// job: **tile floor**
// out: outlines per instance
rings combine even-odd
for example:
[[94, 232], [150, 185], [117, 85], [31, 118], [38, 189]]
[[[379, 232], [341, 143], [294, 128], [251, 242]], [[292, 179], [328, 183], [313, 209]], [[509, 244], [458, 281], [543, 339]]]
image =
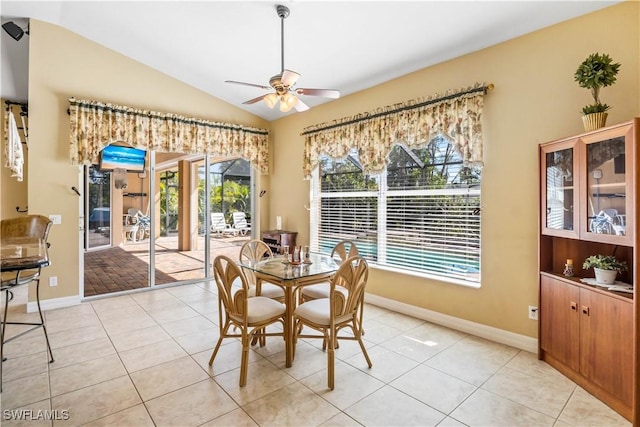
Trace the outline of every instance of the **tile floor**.
[[[535, 426], [630, 426], [627, 421], [543, 362], [539, 362], [534, 354], [484, 340], [368, 304], [365, 310], [365, 342], [374, 366], [369, 370], [356, 342], [343, 341], [336, 353], [336, 390], [326, 389], [326, 356], [317, 340], [299, 342], [293, 367], [284, 368], [284, 343], [277, 338], [268, 339], [267, 346], [251, 350], [247, 387], [238, 387], [240, 351], [239, 342], [227, 339], [211, 369], [207, 363], [218, 336], [217, 299], [213, 285], [201, 283], [101, 299], [45, 313], [55, 361], [48, 365], [42, 331], [31, 332], [5, 345], [4, 389], [1, 395], [2, 426], [27, 425], [154, 426], [451, 426]], [[12, 319], [38, 316], [24, 313], [26, 294], [22, 291], [10, 305]]]

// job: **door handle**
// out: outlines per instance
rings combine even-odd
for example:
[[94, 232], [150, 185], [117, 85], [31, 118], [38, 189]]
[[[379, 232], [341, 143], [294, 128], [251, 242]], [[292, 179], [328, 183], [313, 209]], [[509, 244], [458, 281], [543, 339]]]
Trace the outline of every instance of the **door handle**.
[[582, 306], [582, 313], [585, 315], [589, 316], [589, 307], [587, 306]]
[[577, 303], [572, 301], [571, 300], [570, 308], [571, 306], [571, 310], [576, 311], [577, 311]]

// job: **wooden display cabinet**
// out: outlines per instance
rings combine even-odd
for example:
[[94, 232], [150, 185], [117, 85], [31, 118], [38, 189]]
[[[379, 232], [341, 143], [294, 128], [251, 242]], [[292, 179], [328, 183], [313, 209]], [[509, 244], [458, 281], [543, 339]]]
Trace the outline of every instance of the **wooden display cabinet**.
[[[636, 184], [638, 178], [640, 118], [632, 121], [540, 145], [540, 227], [539, 250], [540, 286], [539, 305], [539, 357], [560, 371], [636, 425], [640, 425], [640, 396], [638, 379], [640, 362], [640, 307], [637, 287], [640, 280], [637, 250], [639, 244], [635, 226], [640, 213], [637, 207], [640, 188]], [[593, 278], [593, 271], [581, 269], [584, 258], [594, 254], [613, 255], [627, 263], [630, 270], [619, 275], [617, 280], [635, 286], [631, 293], [613, 292], [604, 287], [582, 283], [581, 278]], [[574, 262], [574, 277], [563, 277], [563, 270], [568, 258]]]
[[291, 251], [296, 244], [297, 232], [280, 230], [271, 230], [262, 232], [261, 236], [261, 240], [265, 242], [271, 249], [274, 254], [282, 254], [282, 246], [288, 245]]

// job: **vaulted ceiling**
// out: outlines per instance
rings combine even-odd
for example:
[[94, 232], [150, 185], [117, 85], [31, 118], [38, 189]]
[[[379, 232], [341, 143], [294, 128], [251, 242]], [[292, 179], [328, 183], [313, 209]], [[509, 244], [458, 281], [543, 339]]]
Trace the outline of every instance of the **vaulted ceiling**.
[[[400, 76], [614, 4], [620, 1], [363, 1], [143, 1], [60, 1], [0, 0], [2, 23], [12, 20], [25, 28], [29, 17], [58, 25], [266, 119], [273, 120], [296, 112], [285, 113], [269, 108], [261, 101], [248, 106], [241, 103], [270, 92], [257, 87], [228, 84], [224, 80], [235, 80], [268, 86], [270, 77], [281, 72], [281, 21], [276, 12], [276, 3], [290, 8], [290, 16], [284, 20], [284, 68], [301, 73], [297, 87], [339, 89], [343, 96], [368, 88]], [[1, 96], [6, 99], [28, 100], [28, 35], [17, 42], [2, 30], [1, 43], [2, 69]], [[311, 107], [333, 100], [326, 98], [301, 95], [301, 99]]]

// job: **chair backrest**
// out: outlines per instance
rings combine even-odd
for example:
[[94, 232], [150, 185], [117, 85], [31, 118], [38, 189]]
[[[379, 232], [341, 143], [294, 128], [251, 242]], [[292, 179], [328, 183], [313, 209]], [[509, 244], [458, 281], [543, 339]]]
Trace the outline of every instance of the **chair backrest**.
[[[265, 259], [273, 258], [273, 253], [269, 246], [261, 240], [254, 239], [245, 242], [241, 248], [239, 255], [239, 262], [256, 262]], [[244, 272], [249, 286], [254, 286], [256, 282], [255, 275], [253, 271], [244, 268]]]
[[340, 263], [344, 262], [347, 259], [354, 256], [359, 256], [359, 252], [355, 243], [351, 241], [347, 240], [343, 240], [338, 243], [332, 250], [331, 257]]
[[233, 212], [232, 215], [233, 227], [237, 229], [244, 229], [249, 228], [249, 225], [246, 219], [246, 216], [244, 212]]
[[[333, 277], [331, 282], [330, 299], [330, 305], [331, 315], [334, 319], [350, 314], [354, 316], [363, 300], [365, 289], [368, 279], [368, 264], [364, 257], [358, 256], [354, 256], [347, 259], [342, 263]], [[340, 286], [346, 288], [348, 292], [340, 292], [335, 289]]]
[[211, 218], [211, 229], [214, 230], [225, 230], [227, 227], [226, 219], [225, 218], [224, 213], [220, 212], [213, 212], [210, 214]]
[[53, 223], [49, 218], [41, 215], [28, 215], [24, 217], [11, 218], [0, 221], [0, 237], [37, 237], [47, 241], [50, 229]]
[[[214, 259], [213, 266], [214, 276], [217, 286], [219, 299], [227, 316], [237, 322], [246, 323], [247, 319], [246, 315], [247, 311], [247, 301], [249, 290], [246, 279], [239, 266], [230, 258], [223, 255], [219, 255]], [[240, 288], [233, 286], [234, 282], [241, 284]]]

